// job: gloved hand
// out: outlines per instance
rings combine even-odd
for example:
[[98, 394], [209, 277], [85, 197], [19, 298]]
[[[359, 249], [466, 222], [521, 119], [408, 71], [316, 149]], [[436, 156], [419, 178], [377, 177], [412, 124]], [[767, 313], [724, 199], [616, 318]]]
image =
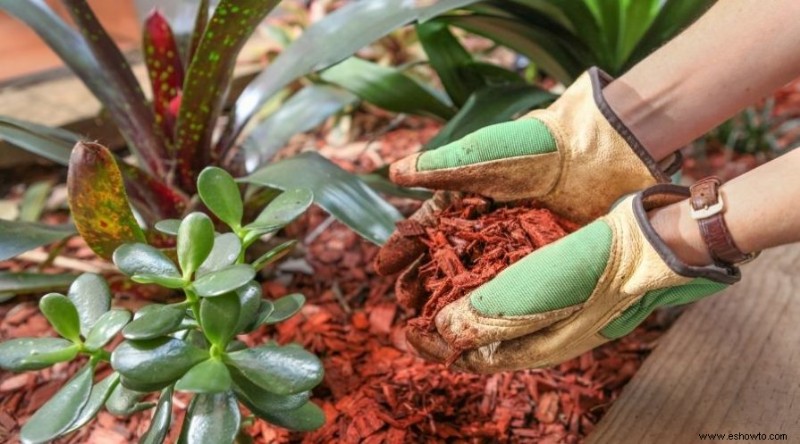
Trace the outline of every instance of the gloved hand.
[[440, 361], [451, 360], [457, 368], [483, 373], [550, 366], [567, 360], [610, 340], [627, 334], [657, 307], [689, 303], [721, 290], [740, 279], [738, 267], [725, 268], [714, 265], [700, 267], [683, 264], [659, 237], [649, 222], [647, 211], [689, 198], [689, 189], [673, 185], [656, 185], [621, 201], [610, 213], [575, 232], [526, 256], [471, 293], [444, 307], [435, 317], [435, 333], [411, 328], [407, 332], [408, 341], [425, 357]]
[[[647, 152], [605, 101], [601, 89], [611, 81], [610, 77], [596, 68], [592, 68], [567, 89], [562, 96], [547, 109], [533, 111], [517, 121], [490, 126], [443, 147], [410, 156], [391, 165], [391, 179], [399, 185], [427, 187], [433, 189], [472, 192], [501, 201], [533, 198], [543, 203], [550, 209], [578, 223], [586, 223], [602, 215], [621, 196], [660, 182], [668, 182], [672, 168], [681, 164], [677, 156], [669, 166], [662, 168]], [[424, 247], [412, 237], [395, 233], [380, 252], [376, 261], [376, 270], [382, 274], [393, 274], [409, 266], [424, 251]], [[425, 226], [431, 214], [441, 208], [441, 202], [451, 199], [442, 193], [433, 201], [426, 202], [419, 214], [412, 216], [411, 221]]]

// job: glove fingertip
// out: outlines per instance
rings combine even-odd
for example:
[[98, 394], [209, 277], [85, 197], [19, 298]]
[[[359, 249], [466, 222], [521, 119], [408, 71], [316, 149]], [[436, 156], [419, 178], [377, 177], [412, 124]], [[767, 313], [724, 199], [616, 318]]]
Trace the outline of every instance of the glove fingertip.
[[420, 175], [417, 169], [417, 163], [421, 153], [418, 153], [404, 158], [391, 164], [389, 172], [390, 180], [398, 185], [410, 187], [417, 186], [422, 186], [420, 179]]

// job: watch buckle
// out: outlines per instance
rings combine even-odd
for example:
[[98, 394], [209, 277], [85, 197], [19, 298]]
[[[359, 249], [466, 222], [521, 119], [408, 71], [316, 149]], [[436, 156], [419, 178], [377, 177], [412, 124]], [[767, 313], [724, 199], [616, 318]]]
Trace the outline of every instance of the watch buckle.
[[691, 217], [695, 220], [705, 219], [711, 217], [720, 213], [724, 210], [724, 202], [720, 197], [717, 202], [709, 206], [707, 205], [700, 209], [696, 209], [690, 206], [691, 211], [690, 212]]

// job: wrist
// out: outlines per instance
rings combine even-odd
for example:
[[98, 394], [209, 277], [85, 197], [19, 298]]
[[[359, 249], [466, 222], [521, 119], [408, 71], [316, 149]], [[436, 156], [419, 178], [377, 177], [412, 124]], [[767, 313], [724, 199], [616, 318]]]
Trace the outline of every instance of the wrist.
[[701, 234], [697, 221], [691, 218], [690, 207], [688, 200], [683, 201], [650, 211], [648, 215], [651, 224], [658, 235], [676, 256], [687, 265], [704, 266], [712, 264], [712, 260]]

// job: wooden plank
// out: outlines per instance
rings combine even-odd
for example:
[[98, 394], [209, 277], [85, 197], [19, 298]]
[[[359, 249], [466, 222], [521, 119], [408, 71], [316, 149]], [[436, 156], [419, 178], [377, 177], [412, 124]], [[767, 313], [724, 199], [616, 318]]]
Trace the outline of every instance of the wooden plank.
[[701, 443], [700, 433], [763, 433], [767, 438], [750, 441], [768, 441], [769, 434], [787, 434], [786, 442], [800, 442], [800, 243], [766, 251], [759, 259], [743, 268], [743, 280], [723, 293], [707, 299], [688, 309], [660, 341], [659, 345], [624, 390], [607, 415], [589, 436], [588, 443]]

